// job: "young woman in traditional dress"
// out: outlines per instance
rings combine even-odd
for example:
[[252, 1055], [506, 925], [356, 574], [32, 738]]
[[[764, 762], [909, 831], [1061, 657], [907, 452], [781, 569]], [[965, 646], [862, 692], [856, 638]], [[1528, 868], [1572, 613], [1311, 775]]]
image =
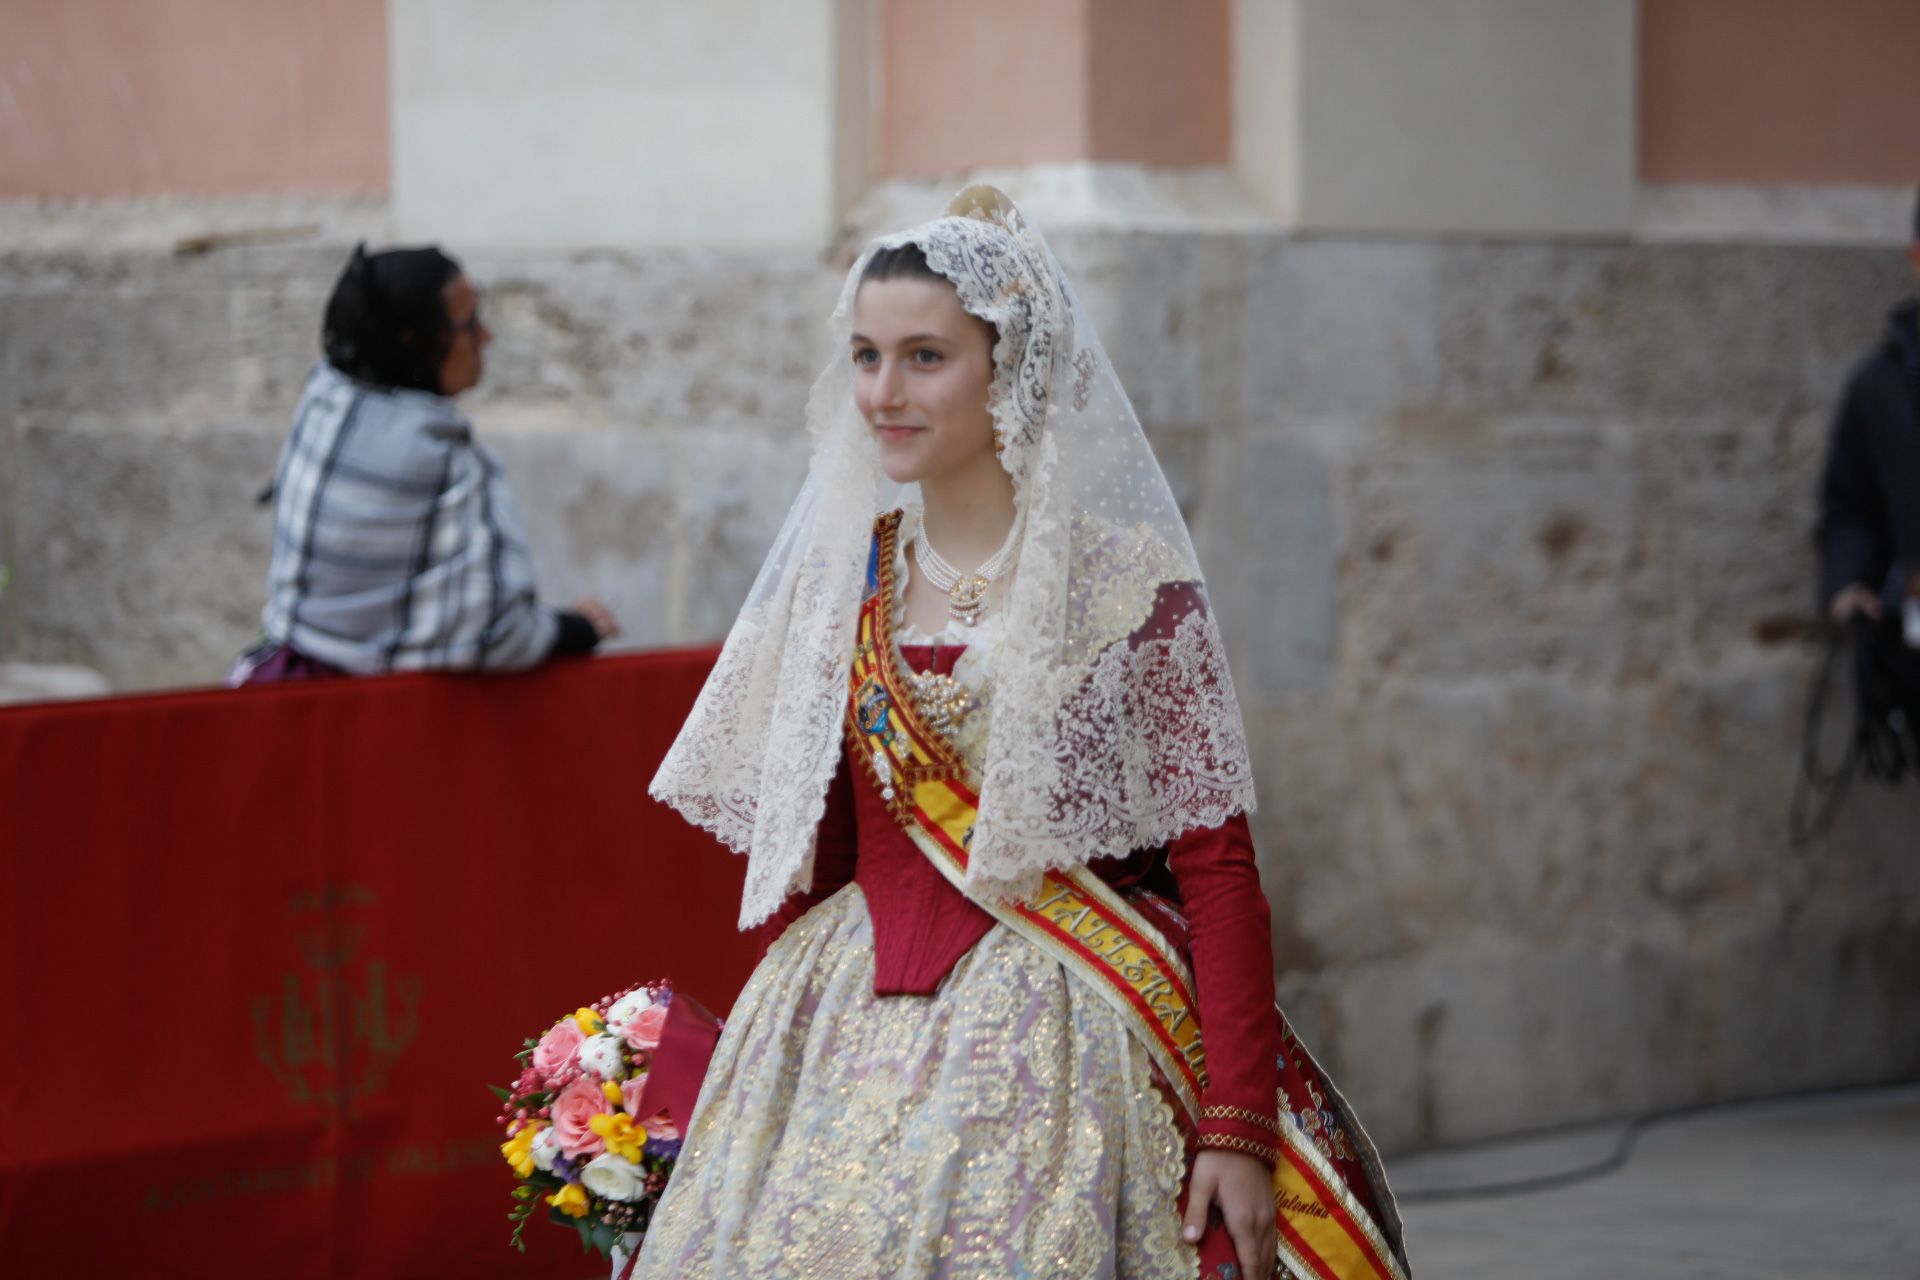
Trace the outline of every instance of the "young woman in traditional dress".
[[1365, 1135], [1274, 1008], [1269, 926], [1246, 821], [1254, 793], [1243, 727], [1199, 567], [1174, 500], [1085, 313], [1038, 234], [997, 190], [970, 188], [936, 221], [873, 243], [852, 270], [833, 321], [844, 348], [809, 398], [813, 466], [704, 691], [651, 790], [749, 858], [741, 925], [764, 926], [771, 945], [726, 1022], [675, 1172], [636, 1264], [638, 1277], [794, 1276], [1154, 1277], [1253, 1275], [1404, 1277], [1397, 1219]]

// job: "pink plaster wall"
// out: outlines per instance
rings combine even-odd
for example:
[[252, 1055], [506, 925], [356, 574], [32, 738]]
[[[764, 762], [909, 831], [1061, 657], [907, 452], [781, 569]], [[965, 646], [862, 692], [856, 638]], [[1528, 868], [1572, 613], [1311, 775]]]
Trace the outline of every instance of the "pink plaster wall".
[[1229, 0], [885, 0], [881, 12], [881, 105], [879, 159], [882, 175], [898, 177], [945, 175], [976, 167], [1088, 160], [1139, 162], [1172, 166], [1225, 164], [1229, 149]]
[[1087, 7], [1091, 0], [884, 0], [880, 15], [881, 82], [880, 167], [884, 176], [933, 176], [981, 166], [1026, 164], [1085, 157], [1089, 149]]
[[1093, 159], [1172, 166], [1225, 165], [1230, 155], [1231, 104], [1229, 0], [1095, 0], [1092, 6], [1091, 153]]
[[1920, 181], [1920, 0], [1641, 0], [1640, 173], [1647, 181], [1710, 183], [1844, 183], [1899, 184]]
[[89, 196], [290, 192], [379, 193], [388, 187], [389, 146], [386, 0], [0, 0], [0, 196]]

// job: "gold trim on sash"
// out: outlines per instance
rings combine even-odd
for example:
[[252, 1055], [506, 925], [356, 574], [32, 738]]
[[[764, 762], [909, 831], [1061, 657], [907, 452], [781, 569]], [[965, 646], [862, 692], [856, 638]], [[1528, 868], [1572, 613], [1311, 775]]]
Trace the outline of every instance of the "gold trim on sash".
[[1283, 1117], [1281, 1156], [1274, 1169], [1273, 1182], [1281, 1258], [1302, 1279], [1346, 1280], [1350, 1277], [1408, 1280], [1395, 1252], [1370, 1214], [1362, 1207], [1341, 1176], [1298, 1127]]
[[[964, 895], [1085, 981], [1120, 1014], [1161, 1071], [1192, 1125], [1197, 1122], [1208, 1076], [1194, 983], [1186, 965], [1161, 933], [1093, 872], [1080, 867], [1047, 872], [1037, 893], [1020, 902], [976, 899], [966, 884], [967, 850], [978, 814], [978, 795], [963, 757], [950, 741], [927, 727], [898, 668], [892, 638], [893, 574], [900, 515], [896, 511], [876, 522], [873, 575], [859, 618], [846, 721], [847, 739], [893, 814], [928, 859]], [[1283, 1116], [1273, 1183], [1282, 1260], [1303, 1280], [1407, 1280], [1393, 1250], [1337, 1172], [1297, 1126]]]
[[[1047, 873], [1039, 892], [1028, 901], [980, 903], [991, 914], [1077, 971], [1137, 1029], [1192, 1121], [1207, 1080], [1192, 977], [1161, 934], [1095, 875], [1077, 868]], [[925, 726], [895, 660], [892, 633], [893, 572], [899, 516], [884, 517], [877, 528], [873, 588], [862, 605], [849, 684], [848, 735], [895, 817], [944, 876], [964, 894], [967, 851], [979, 806], [964, 759], [954, 745]]]

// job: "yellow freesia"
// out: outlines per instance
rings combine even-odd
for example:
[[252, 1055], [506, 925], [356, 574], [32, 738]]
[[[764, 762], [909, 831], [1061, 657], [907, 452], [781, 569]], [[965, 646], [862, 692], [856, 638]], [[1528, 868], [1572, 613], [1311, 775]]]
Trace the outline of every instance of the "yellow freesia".
[[605, 1081], [603, 1085], [603, 1093], [612, 1105], [618, 1107], [622, 1105], [624, 1095], [620, 1086], [613, 1081]]
[[589, 1199], [584, 1189], [578, 1183], [568, 1183], [554, 1194], [546, 1198], [548, 1204], [559, 1209], [567, 1215], [578, 1218], [586, 1216], [589, 1211]]
[[574, 1018], [580, 1029], [586, 1034], [592, 1036], [605, 1030], [605, 1024], [603, 1017], [588, 1007], [581, 1007], [576, 1010]]
[[645, 1130], [625, 1114], [595, 1115], [589, 1121], [590, 1130], [604, 1140], [607, 1151], [638, 1164], [647, 1136]]
[[502, 1144], [500, 1150], [517, 1175], [524, 1177], [530, 1176], [535, 1167], [531, 1153], [532, 1142], [541, 1126], [529, 1124], [520, 1129], [510, 1140]]

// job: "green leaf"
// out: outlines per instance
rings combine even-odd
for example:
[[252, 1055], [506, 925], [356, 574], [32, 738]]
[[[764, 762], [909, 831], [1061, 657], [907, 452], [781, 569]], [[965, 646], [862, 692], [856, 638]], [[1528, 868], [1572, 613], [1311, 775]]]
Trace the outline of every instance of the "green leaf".
[[500, 1101], [506, 1102], [512, 1100], [512, 1091], [508, 1088], [495, 1085], [489, 1085], [488, 1087]]
[[594, 1227], [591, 1234], [594, 1247], [603, 1256], [611, 1258], [612, 1249], [617, 1241], [617, 1234], [612, 1226], [603, 1222]]

